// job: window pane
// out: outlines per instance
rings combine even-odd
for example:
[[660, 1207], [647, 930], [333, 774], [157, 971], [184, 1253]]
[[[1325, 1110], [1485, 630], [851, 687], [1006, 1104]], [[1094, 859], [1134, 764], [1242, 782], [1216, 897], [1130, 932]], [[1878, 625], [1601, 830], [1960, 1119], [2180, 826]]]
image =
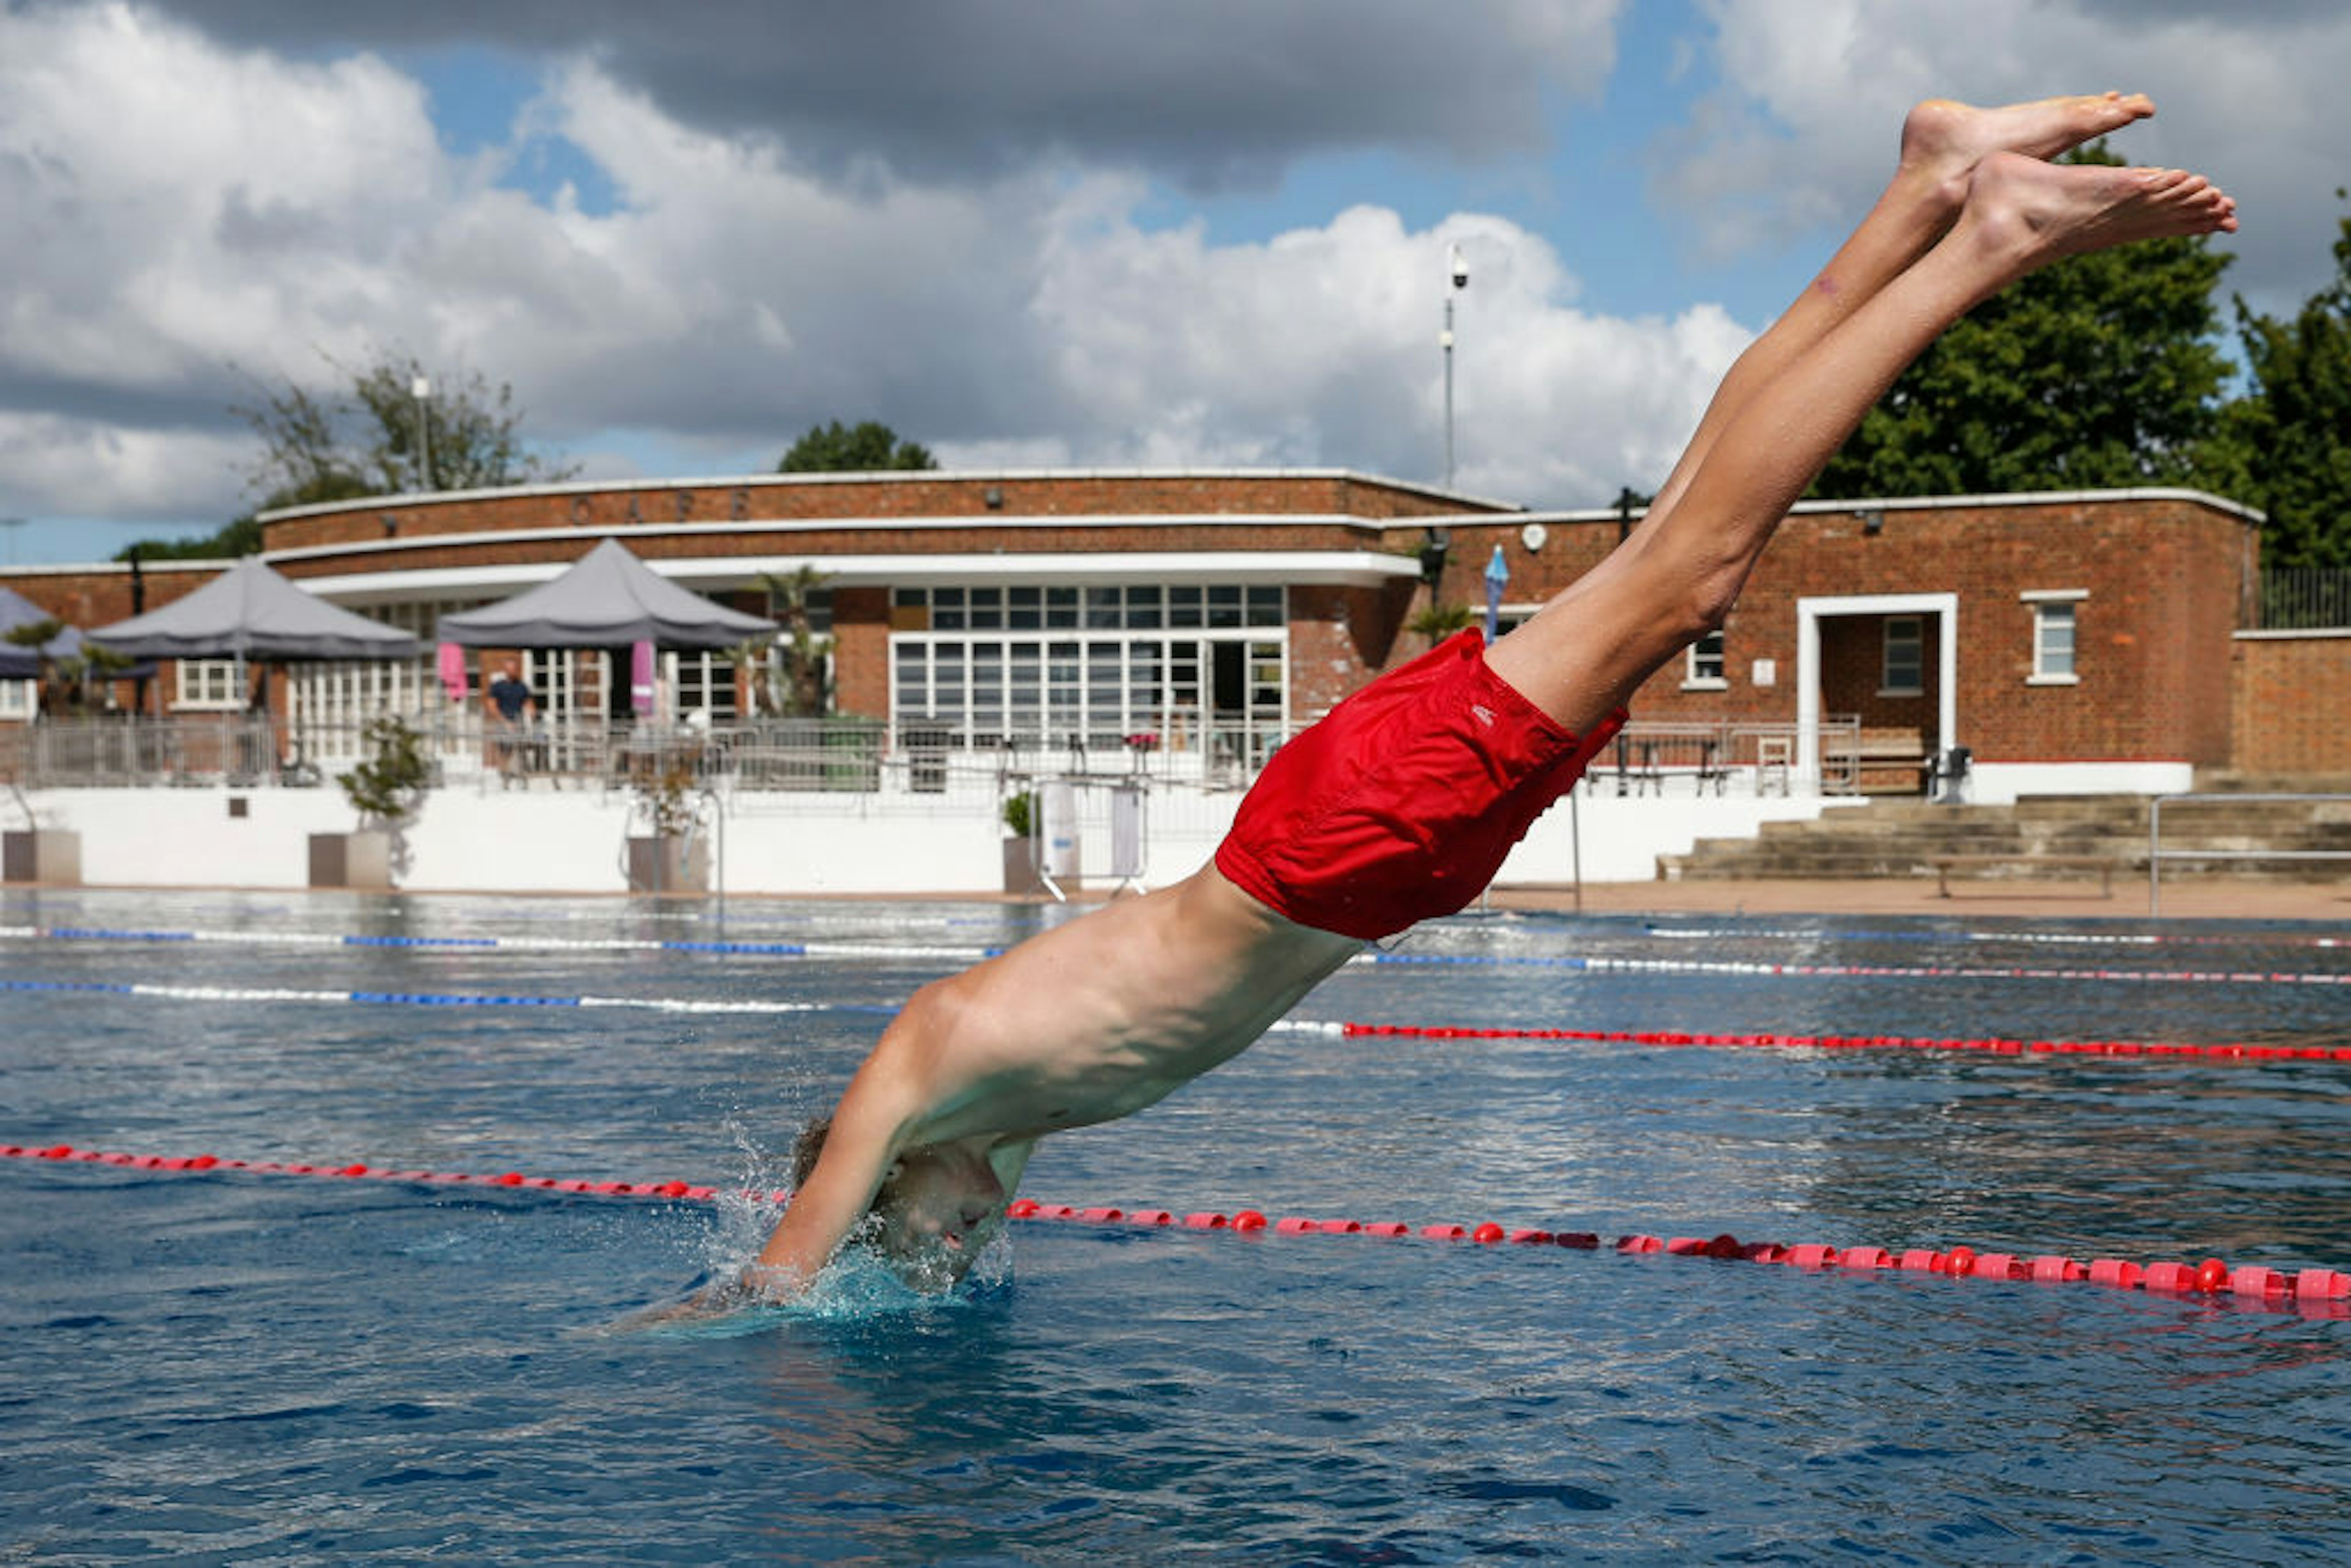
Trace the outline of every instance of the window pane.
[[1121, 590], [1116, 587], [1092, 587], [1085, 590], [1085, 625], [1089, 630], [1113, 630], [1121, 625]]
[[1203, 608], [1201, 588], [1196, 585], [1168, 588], [1168, 625], [1172, 627], [1197, 627], [1202, 624]]
[[1914, 616], [1889, 616], [1884, 623], [1884, 653], [1881, 685], [1888, 692], [1917, 692], [1923, 688], [1923, 642], [1920, 618]]
[[2038, 606], [2036, 674], [2046, 676], [2070, 676], [2075, 673], [2075, 607], [2069, 603]]
[[1126, 624], [1132, 628], [1156, 629], [1165, 623], [1162, 607], [1162, 589], [1154, 586], [1129, 586], [1125, 591]]
[[1278, 585], [1250, 586], [1247, 591], [1247, 623], [1253, 627], [1273, 627], [1284, 624], [1283, 589]]
[[1232, 628], [1241, 625], [1241, 588], [1238, 585], [1211, 585], [1207, 591], [1209, 626], [1217, 628]]
[[1037, 630], [1041, 628], [1041, 590], [1037, 586], [1015, 587], [1005, 590], [1007, 604], [1006, 625], [1012, 630]]
[[1071, 628], [1078, 624], [1080, 591], [1073, 587], [1051, 587], [1045, 590], [1046, 626], [1056, 629]]
[[971, 588], [967, 595], [970, 626], [974, 629], [1000, 629], [1002, 625], [1002, 591], [997, 587]]

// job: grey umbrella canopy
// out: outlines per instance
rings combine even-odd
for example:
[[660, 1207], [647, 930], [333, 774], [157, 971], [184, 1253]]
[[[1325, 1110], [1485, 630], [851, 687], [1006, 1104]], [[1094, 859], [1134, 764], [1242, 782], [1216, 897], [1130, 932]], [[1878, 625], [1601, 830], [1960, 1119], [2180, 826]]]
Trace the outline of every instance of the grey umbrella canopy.
[[658, 575], [618, 542], [608, 538], [560, 576], [504, 601], [441, 617], [437, 630], [439, 640], [468, 647], [548, 648], [607, 648], [644, 641], [663, 648], [718, 649], [779, 630], [776, 622], [723, 607]]
[[88, 632], [89, 638], [112, 650], [135, 656], [190, 658], [238, 656], [266, 661], [407, 658], [420, 651], [416, 637], [321, 601], [250, 556], [203, 587], [158, 610]]
[[[56, 660], [70, 658], [81, 652], [82, 633], [77, 629], [67, 625], [38, 648], [0, 641], [0, 678], [26, 679], [37, 678], [42, 657]], [[19, 626], [37, 623], [50, 619], [50, 613], [12, 590], [0, 585], [0, 637]]]

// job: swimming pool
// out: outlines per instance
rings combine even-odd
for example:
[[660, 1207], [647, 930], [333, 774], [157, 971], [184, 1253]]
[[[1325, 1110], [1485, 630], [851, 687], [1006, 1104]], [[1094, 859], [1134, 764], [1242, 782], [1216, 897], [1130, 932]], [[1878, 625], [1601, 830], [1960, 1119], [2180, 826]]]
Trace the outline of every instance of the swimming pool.
[[[2340, 1557], [2351, 1421], [2341, 1390], [2351, 1322], [2277, 1303], [1536, 1247], [1032, 1221], [1014, 1226], [1008, 1271], [963, 1298], [925, 1301], [856, 1279], [821, 1312], [756, 1315], [705, 1332], [611, 1332], [614, 1320], [748, 1252], [765, 1222], [750, 1205], [0, 1158], [0, 1552], [39, 1561], [323, 1562], [1447, 1562], [1479, 1556], [2029, 1562]], [[1061, 912], [947, 904], [737, 904], [725, 916], [630, 904], [81, 893], [0, 895], [0, 1143], [465, 1172], [768, 1186], [798, 1119], [827, 1105], [887, 1011], [922, 981]], [[1138, 1118], [1043, 1145], [1023, 1195], [1073, 1205], [1937, 1248], [2351, 1267], [2350, 1061], [1353, 1034], [1297, 1027]], [[1296, 1021], [1474, 1029], [2351, 1046], [2351, 956], [2338, 926], [1495, 917], [1447, 921], [1326, 984]]]

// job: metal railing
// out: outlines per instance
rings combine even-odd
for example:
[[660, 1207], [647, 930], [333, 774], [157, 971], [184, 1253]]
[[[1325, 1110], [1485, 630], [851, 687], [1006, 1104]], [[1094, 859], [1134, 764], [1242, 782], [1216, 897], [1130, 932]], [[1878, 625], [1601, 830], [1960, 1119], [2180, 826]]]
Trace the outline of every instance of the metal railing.
[[2262, 570], [2259, 575], [2254, 629], [2273, 631], [2351, 629], [2351, 568], [2286, 568]]
[[[967, 797], [1043, 777], [1189, 787], [1210, 794], [1248, 788], [1274, 747], [1262, 726], [1196, 727], [1180, 745], [1143, 744], [1121, 735], [1083, 733], [970, 735], [935, 727], [852, 718], [775, 719], [728, 725], [632, 723], [579, 718], [507, 726], [471, 711], [443, 710], [406, 716], [422, 737], [436, 788], [703, 788], [719, 786], [731, 794]], [[0, 774], [27, 789], [216, 786], [250, 789], [328, 787], [368, 753], [360, 723], [282, 722], [266, 715], [112, 716], [0, 727]], [[1635, 722], [1587, 770], [1587, 790], [1602, 795], [1788, 791], [1792, 789], [1799, 735], [1793, 724]], [[1845, 716], [1822, 722], [1823, 788], [1833, 794], [1853, 788], [1857, 720]]]
[[[1792, 722], [1729, 721], [1635, 721], [1592, 764], [1586, 772], [1586, 792], [1603, 795], [1667, 794], [1685, 783], [1697, 794], [1721, 794], [1735, 781], [1752, 793], [1790, 792], [1800, 750], [1800, 728]], [[1828, 716], [1819, 722], [1820, 788], [1824, 794], [1847, 794], [1858, 789], [1861, 768], [1858, 716]]]
[[2160, 915], [2161, 868], [2165, 861], [2296, 862], [2300, 862], [2351, 861], [2351, 850], [2214, 849], [2165, 849], [2162, 843], [2162, 817], [2165, 805], [2226, 803], [2351, 803], [2351, 795], [2334, 793], [2207, 793], [2166, 794], [2153, 798], [2149, 804], [2148, 876], [2149, 916]]

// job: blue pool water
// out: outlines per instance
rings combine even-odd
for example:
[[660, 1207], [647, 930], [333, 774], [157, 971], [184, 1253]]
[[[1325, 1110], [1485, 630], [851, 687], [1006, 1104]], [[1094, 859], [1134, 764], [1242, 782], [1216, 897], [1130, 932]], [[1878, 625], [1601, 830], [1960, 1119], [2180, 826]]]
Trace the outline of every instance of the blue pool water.
[[[227, 1173], [168, 1173], [0, 1158], [0, 1560], [40, 1562], [1446, 1563], [1475, 1558], [2060, 1563], [2340, 1560], [2351, 1545], [2350, 1321], [2139, 1293], [1522, 1248], [1024, 1223], [984, 1287], [942, 1301], [854, 1279], [822, 1312], [756, 1315], [697, 1333], [611, 1326], [748, 1253], [766, 1220], [747, 1207]], [[0, 895], [0, 1143], [489, 1173], [768, 1185], [799, 1119], [826, 1107], [888, 1010], [964, 954], [1019, 939], [1060, 912], [942, 904], [741, 904], [715, 916], [628, 904], [84, 893]], [[1643, 1232], [2351, 1268], [2351, 1062], [1680, 1048], [1516, 1039], [1351, 1038], [1292, 1029], [1140, 1117], [1044, 1145], [1024, 1193], [1069, 1203]], [[1424, 930], [1395, 962], [1352, 967], [1306, 1002], [1299, 1019], [1472, 1027], [2351, 1045], [2351, 955], [2341, 927], [1600, 919], [1491, 916]], [[602, 1005], [350, 1001], [349, 992]], [[2187, 970], [2315, 979], [2149, 979]]]

